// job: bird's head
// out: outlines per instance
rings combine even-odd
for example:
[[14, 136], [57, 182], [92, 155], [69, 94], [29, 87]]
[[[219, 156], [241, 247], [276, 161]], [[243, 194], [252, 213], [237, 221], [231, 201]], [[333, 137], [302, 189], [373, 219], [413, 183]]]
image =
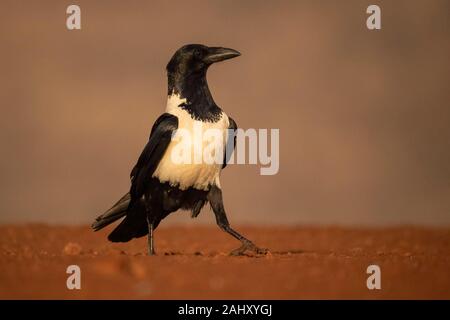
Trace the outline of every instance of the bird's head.
[[190, 44], [182, 47], [175, 52], [167, 66], [167, 73], [184, 78], [194, 75], [205, 75], [208, 68], [211, 64], [236, 57], [241, 55], [238, 51], [229, 48], [217, 47], [210, 47], [198, 44]]

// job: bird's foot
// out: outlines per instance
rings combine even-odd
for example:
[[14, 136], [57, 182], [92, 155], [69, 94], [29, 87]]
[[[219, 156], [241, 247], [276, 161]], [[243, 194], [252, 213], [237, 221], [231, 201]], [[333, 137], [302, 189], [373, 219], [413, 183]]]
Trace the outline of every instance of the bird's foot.
[[149, 248], [148, 251], [148, 256], [152, 256], [157, 254], [156, 253], [154, 249], [153, 248]]
[[230, 255], [234, 256], [238, 256], [243, 255], [246, 251], [250, 251], [254, 253], [264, 255], [268, 253], [268, 249], [264, 248], [260, 248], [256, 246], [256, 245], [249, 241], [245, 241], [247, 242], [243, 242], [242, 245], [238, 248], [230, 252]]

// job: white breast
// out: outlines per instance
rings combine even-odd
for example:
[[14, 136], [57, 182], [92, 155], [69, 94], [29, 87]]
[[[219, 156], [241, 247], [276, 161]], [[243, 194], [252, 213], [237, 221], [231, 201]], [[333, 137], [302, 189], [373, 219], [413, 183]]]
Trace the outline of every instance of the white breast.
[[[202, 139], [180, 140], [174, 139], [169, 145], [165, 153], [153, 175], [162, 182], [169, 182], [172, 186], [176, 186], [182, 190], [185, 190], [190, 187], [202, 190], [207, 190], [211, 184], [220, 187], [219, 175], [222, 167], [222, 163], [206, 163], [202, 161], [199, 163], [198, 159], [203, 160], [203, 152], [208, 144], [208, 149], [215, 148], [211, 145], [211, 141], [206, 141]], [[168, 100], [166, 112], [176, 116], [178, 119], [178, 129], [193, 136], [198, 136], [199, 132], [204, 137], [204, 133], [210, 129], [220, 130], [222, 133], [222, 140], [218, 141], [217, 150], [221, 150], [221, 154], [217, 154], [218, 158], [223, 159], [227, 136], [227, 130], [229, 126], [228, 116], [224, 112], [218, 122], [203, 122], [193, 119], [187, 111], [177, 106], [186, 102], [186, 99], [182, 99], [177, 95], [171, 95]], [[183, 148], [191, 149], [191, 161], [188, 163], [179, 163], [179, 161], [173, 161], [172, 152], [180, 149], [180, 143], [184, 143]], [[212, 142], [215, 143], [214, 138]]]

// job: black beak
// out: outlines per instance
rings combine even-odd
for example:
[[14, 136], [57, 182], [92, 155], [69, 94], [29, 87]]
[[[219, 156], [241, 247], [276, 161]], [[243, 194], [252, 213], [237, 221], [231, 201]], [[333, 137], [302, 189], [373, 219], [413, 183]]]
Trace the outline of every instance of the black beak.
[[204, 58], [205, 63], [210, 64], [237, 57], [241, 55], [240, 52], [237, 51], [233, 49], [228, 48], [216, 47], [210, 47], [208, 51], [209, 51], [208, 55]]

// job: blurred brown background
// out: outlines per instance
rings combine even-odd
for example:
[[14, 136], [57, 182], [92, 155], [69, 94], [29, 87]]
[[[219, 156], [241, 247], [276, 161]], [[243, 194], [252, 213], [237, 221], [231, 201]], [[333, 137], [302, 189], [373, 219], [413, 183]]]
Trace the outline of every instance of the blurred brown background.
[[[166, 95], [165, 65], [175, 50], [186, 43], [227, 46], [243, 52], [240, 58], [211, 67], [208, 79], [216, 102], [244, 128], [280, 128], [280, 172], [274, 176], [260, 176], [258, 166], [231, 166], [223, 172], [222, 181], [230, 221], [238, 223], [304, 223], [381, 225], [388, 224], [450, 225], [450, 63], [450, 3], [446, 1], [107, 1], [56, 1], [1, 1], [0, 6], [0, 78], [1, 136], [0, 222], [87, 223], [110, 206], [129, 188], [129, 173], [146, 142], [153, 121], [165, 109]], [[365, 25], [367, 5], [377, 3], [382, 8], [382, 31], [369, 31]], [[65, 25], [67, 5], [78, 3], [82, 12], [82, 31], [68, 31]], [[170, 215], [167, 222], [192, 223], [187, 214]], [[201, 214], [200, 220], [209, 223], [215, 221], [208, 209]]]

